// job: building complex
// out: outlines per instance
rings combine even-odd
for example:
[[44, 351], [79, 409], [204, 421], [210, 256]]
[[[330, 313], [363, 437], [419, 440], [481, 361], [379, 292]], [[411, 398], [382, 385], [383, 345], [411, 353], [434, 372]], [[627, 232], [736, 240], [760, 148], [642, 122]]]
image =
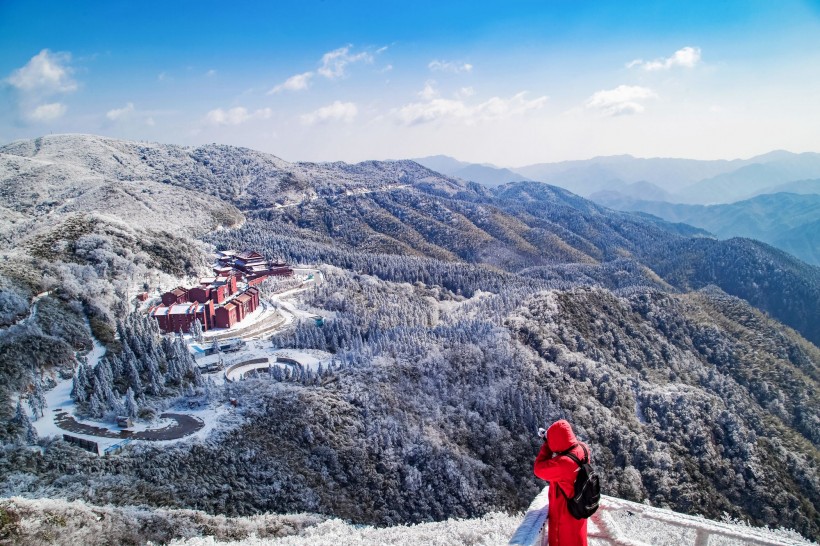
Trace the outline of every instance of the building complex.
[[231, 250], [217, 252], [216, 261], [213, 268], [215, 276], [200, 279], [199, 285], [191, 288], [178, 287], [161, 295], [161, 304], [149, 308], [149, 314], [156, 319], [162, 332], [188, 332], [198, 320], [203, 331], [215, 328], [229, 328], [243, 320], [260, 306], [260, 294], [257, 285], [271, 276], [293, 276], [293, 269], [287, 264], [267, 261], [261, 254], [252, 251], [238, 252]]

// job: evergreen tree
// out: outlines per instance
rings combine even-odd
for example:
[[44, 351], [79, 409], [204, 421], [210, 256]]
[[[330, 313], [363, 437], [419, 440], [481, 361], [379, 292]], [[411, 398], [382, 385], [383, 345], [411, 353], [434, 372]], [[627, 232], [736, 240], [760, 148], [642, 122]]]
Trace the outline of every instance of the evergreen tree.
[[36, 443], [38, 438], [35, 430], [28, 416], [23, 407], [22, 402], [18, 400], [15, 416], [12, 420], [18, 431], [18, 437], [22, 443], [31, 445]]
[[42, 388], [40, 380], [37, 377], [34, 382], [33, 390], [30, 394], [28, 400], [29, 405], [35, 418], [36, 419], [43, 416], [47, 403]]
[[198, 342], [203, 342], [203, 332], [202, 325], [198, 317], [194, 322], [192, 329], [192, 335], [194, 339]]
[[71, 392], [71, 399], [77, 404], [81, 406], [85, 405], [89, 399], [89, 394], [92, 390], [92, 386], [89, 377], [89, 367], [85, 362], [81, 362], [76, 372], [73, 380], [73, 384]]
[[128, 387], [134, 394], [137, 397], [141, 396], [143, 392], [143, 387], [137, 367], [137, 363], [134, 361], [129, 361], [125, 363], [125, 375]]
[[129, 387], [126, 393], [125, 398], [124, 410], [126, 415], [134, 419], [137, 415], [139, 410], [139, 406], [135, 398], [133, 389]]
[[88, 414], [93, 417], [97, 418], [101, 418], [105, 413], [107, 409], [103, 400], [100, 396], [96, 390], [92, 394], [89, 401], [88, 406]]

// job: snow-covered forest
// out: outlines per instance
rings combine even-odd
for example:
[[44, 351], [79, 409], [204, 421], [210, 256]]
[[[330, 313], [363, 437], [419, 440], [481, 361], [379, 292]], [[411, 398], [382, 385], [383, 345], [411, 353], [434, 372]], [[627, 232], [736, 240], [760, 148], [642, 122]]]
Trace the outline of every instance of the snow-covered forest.
[[[5, 228], [0, 275], [2, 450], [0, 458], [0, 496], [59, 497], [92, 502], [192, 508], [229, 516], [313, 512], [364, 524], [391, 525], [477, 517], [496, 511], [519, 512], [542, 487], [532, 475], [538, 427], [562, 417], [571, 421], [592, 451], [607, 494], [689, 513], [793, 529], [814, 540], [820, 536], [820, 502], [818, 389], [820, 280], [818, 269], [751, 240], [715, 241], [690, 228], [604, 209], [560, 189], [524, 182], [490, 190], [441, 176], [410, 162], [343, 164], [292, 164], [248, 150], [215, 146], [193, 149], [96, 139], [56, 137], [0, 149], [8, 165], [39, 154], [59, 165], [56, 150], [115, 190], [131, 188], [143, 178], [177, 191], [206, 193], [233, 206], [245, 219], [214, 230], [188, 230], [180, 223], [172, 237], [145, 224], [123, 225], [116, 216], [73, 210], [40, 216], [33, 204], [16, 203], [17, 228]], [[328, 368], [217, 385], [200, 377], [179, 341], [164, 338], [132, 309], [132, 295], [203, 271], [209, 248], [252, 248], [273, 259], [320, 267], [326, 281], [293, 297], [296, 304], [326, 318], [323, 326], [302, 319], [272, 336], [272, 347], [324, 350], [334, 356]], [[97, 457], [56, 439], [41, 438], [35, 450], [20, 413], [58, 378], [76, 370], [76, 401], [89, 416], [147, 411], [178, 397], [198, 397], [216, 405], [238, 400], [238, 408], [206, 438], [166, 445], [137, 442], [117, 456]], [[110, 350], [94, 371], [77, 363], [91, 347], [91, 333]], [[2, 184], [20, 183], [21, 176], [5, 169]]]

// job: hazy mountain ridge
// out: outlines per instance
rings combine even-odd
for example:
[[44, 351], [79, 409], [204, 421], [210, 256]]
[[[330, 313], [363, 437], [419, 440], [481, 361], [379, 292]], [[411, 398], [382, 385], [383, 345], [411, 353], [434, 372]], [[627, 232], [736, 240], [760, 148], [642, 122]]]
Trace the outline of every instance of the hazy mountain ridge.
[[646, 212], [670, 222], [681, 222], [702, 228], [724, 239], [737, 236], [757, 239], [786, 251], [813, 265], [820, 265], [820, 248], [815, 244], [819, 237], [818, 226], [820, 222], [820, 194], [809, 194], [803, 195], [783, 193], [761, 195], [748, 200], [724, 205], [689, 205], [625, 198], [613, 193], [601, 192], [590, 197], [594, 201], [618, 210]]
[[439, 155], [412, 159], [417, 163], [440, 173], [474, 182], [490, 187], [494, 187], [510, 182], [530, 180], [524, 176], [507, 168], [502, 168], [487, 164], [478, 164], [462, 162], [449, 157]]
[[[4, 212], [0, 230], [0, 242], [9, 249], [34, 236], [54, 227], [71, 214], [92, 213], [113, 222], [124, 222], [136, 229], [157, 229], [160, 225], [175, 228], [194, 235], [200, 235], [220, 226], [232, 226], [243, 222], [243, 215], [232, 204], [215, 202], [200, 192], [190, 191], [163, 183], [163, 175], [122, 151], [129, 143], [87, 136], [58, 136], [13, 143], [0, 148], [0, 195], [4, 211], [14, 211], [7, 216]], [[164, 153], [172, 161], [166, 170], [181, 165], [174, 153]], [[155, 145], [154, 149], [174, 152], [174, 147], [161, 148]]]
[[800, 184], [801, 181], [820, 178], [820, 154], [812, 153], [796, 154], [784, 151], [775, 151], [747, 159], [725, 160], [697, 160], [670, 158], [638, 158], [628, 155], [596, 157], [591, 159], [535, 164], [507, 169], [458, 161], [446, 156], [434, 156], [418, 160], [434, 169], [438, 167], [444, 172], [493, 187], [502, 183], [522, 180], [535, 180], [564, 188], [585, 197], [601, 192], [616, 192], [624, 196], [638, 199], [697, 204], [728, 203], [750, 198], [760, 194], [790, 191], [797, 193], [819, 193], [820, 189], [814, 184]]

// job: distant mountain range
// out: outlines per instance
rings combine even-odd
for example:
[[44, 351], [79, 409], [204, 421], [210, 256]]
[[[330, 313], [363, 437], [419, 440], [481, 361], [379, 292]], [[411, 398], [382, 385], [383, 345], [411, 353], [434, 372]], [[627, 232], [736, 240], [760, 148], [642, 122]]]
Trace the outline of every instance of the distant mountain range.
[[820, 193], [820, 153], [796, 153], [776, 151], [743, 160], [700, 160], [665, 158], [638, 158], [627, 155], [600, 157], [590, 159], [536, 164], [508, 169], [486, 164], [481, 165], [462, 162], [446, 156], [436, 156], [417, 159], [419, 163], [439, 172], [494, 187], [502, 183], [526, 180], [539, 181], [562, 187], [586, 198], [598, 192], [617, 192], [624, 196], [647, 200], [694, 204], [708, 204], [729, 203], [764, 194], [786, 191], [797, 193]]
[[438, 155], [414, 159], [417, 163], [437, 172], [466, 180], [479, 183], [489, 187], [495, 187], [509, 182], [522, 181], [530, 181], [531, 179], [509, 169], [499, 167], [489, 164], [478, 164], [459, 161], [448, 156]]
[[681, 222], [705, 229], [721, 238], [746, 237], [759, 240], [791, 253], [809, 264], [820, 265], [820, 194], [775, 193], [757, 196], [751, 199], [729, 204], [705, 206], [668, 203], [654, 200], [642, 200], [626, 197], [616, 192], [600, 192], [590, 196], [595, 202], [618, 210], [644, 212], [671, 222]]
[[561, 187], [605, 206], [619, 210], [648, 213], [671, 222], [684, 223], [701, 228], [721, 238], [742, 237], [754, 238], [791, 253], [810, 264], [820, 265], [820, 208], [816, 205], [820, 194], [820, 153], [795, 154], [785, 151], [775, 151], [744, 160], [719, 160], [709, 161], [661, 158], [642, 159], [626, 155], [530, 165], [513, 169], [501, 168], [487, 164], [471, 164], [440, 155], [417, 159], [419, 163], [444, 174], [479, 183], [492, 188], [511, 182], [534, 180]]

